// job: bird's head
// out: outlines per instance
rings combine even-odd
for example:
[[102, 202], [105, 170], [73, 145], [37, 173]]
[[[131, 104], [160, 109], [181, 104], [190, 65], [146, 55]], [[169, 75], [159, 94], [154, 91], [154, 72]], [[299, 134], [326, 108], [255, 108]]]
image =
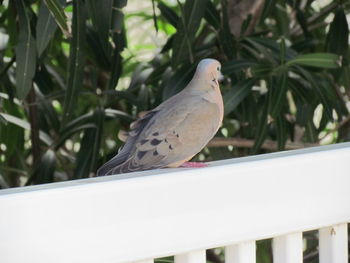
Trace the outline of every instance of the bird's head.
[[214, 59], [207, 58], [200, 61], [197, 67], [196, 71], [196, 75], [200, 78], [206, 79], [210, 81], [216, 83], [214, 84], [219, 85], [219, 81], [223, 80], [223, 76], [221, 73], [221, 66], [220, 62]]

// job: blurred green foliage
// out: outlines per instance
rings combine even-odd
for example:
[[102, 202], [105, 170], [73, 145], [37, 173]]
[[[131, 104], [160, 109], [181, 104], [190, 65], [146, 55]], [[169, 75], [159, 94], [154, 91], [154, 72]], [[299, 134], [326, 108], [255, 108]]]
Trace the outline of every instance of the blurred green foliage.
[[[265, 0], [260, 13], [253, 13], [244, 19], [238, 35], [231, 34], [229, 6], [233, 1], [186, 0], [182, 1], [149, 0], [153, 7], [150, 12], [142, 11], [134, 13], [126, 13], [127, 0], [82, 1], [46, 0], [18, 0], [8, 1], [0, 0], [0, 188], [53, 182], [93, 176], [97, 168], [116, 153], [121, 144], [117, 137], [119, 130], [126, 130], [139, 113], [153, 108], [182, 89], [191, 78], [197, 62], [203, 58], [212, 57], [221, 61], [226, 79], [222, 86], [225, 108], [224, 124], [217, 137], [249, 139], [253, 142], [252, 148], [227, 146], [219, 148], [206, 147], [197, 158], [201, 160], [213, 160], [272, 151], [262, 147], [265, 140], [277, 141], [277, 150], [285, 150], [286, 142], [311, 143], [332, 143], [350, 140], [349, 115], [350, 78], [349, 37], [349, 26], [345, 17], [350, 14], [350, 4], [346, 1], [329, 1], [319, 6], [318, 1], [280, 0]], [[126, 22], [136, 16], [144, 23], [152, 21], [146, 33], [163, 35], [164, 42], [160, 47], [147, 43], [137, 43], [128, 35], [129, 29]], [[261, 262], [270, 262], [271, 255], [266, 242], [261, 241], [258, 250]], [[151, 50], [152, 57], [145, 61], [138, 58], [137, 54], [145, 50]], [[310, 262], [316, 259], [309, 257]]]
[[[350, 83], [348, 28], [346, 16], [349, 12], [349, 5], [339, 1], [318, 6], [311, 0], [301, 10], [299, 1], [265, 1], [253, 30], [248, 30], [253, 13], [243, 21], [239, 35], [233, 35], [230, 30], [229, 1], [208, 1], [190, 0], [182, 2], [151, 1], [153, 9], [130, 13], [124, 12], [127, 0], [105, 0], [100, 3], [91, 0], [66, 2], [62, 0], [28, 1], [3, 1], [0, 8], [1, 24], [0, 69], [1, 127], [0, 168], [2, 187], [9, 187], [88, 177], [93, 175], [98, 166], [115, 154], [121, 143], [117, 138], [119, 130], [127, 130], [129, 125], [141, 111], [149, 110], [182, 89], [191, 78], [198, 60], [207, 57], [216, 58], [222, 62], [226, 81], [221, 85], [226, 109], [223, 127], [217, 136], [249, 139], [255, 142], [252, 148], [236, 147], [206, 148], [198, 158], [202, 160], [218, 159], [265, 152], [261, 147], [266, 139], [277, 141], [278, 150], [284, 150], [287, 141], [319, 143], [324, 134], [332, 136], [328, 143], [347, 140], [349, 136], [349, 125], [340, 125], [349, 115], [347, 107]], [[145, 23], [151, 22], [147, 33], [162, 36], [163, 44], [157, 49], [150, 43], [136, 43], [128, 35], [127, 20], [137, 17]], [[153, 57], [141, 61], [136, 54], [148, 49]]]

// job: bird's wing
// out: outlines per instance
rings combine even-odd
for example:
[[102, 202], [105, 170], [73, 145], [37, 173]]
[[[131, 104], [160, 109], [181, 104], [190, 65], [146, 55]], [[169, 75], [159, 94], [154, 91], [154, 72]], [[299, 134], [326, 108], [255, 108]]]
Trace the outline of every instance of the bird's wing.
[[147, 114], [141, 119], [134, 124], [124, 147], [120, 153], [121, 157], [117, 156], [105, 165], [109, 168], [103, 168], [104, 174], [110, 174], [125, 173], [140, 170], [154, 169], [164, 167], [170, 164], [184, 160], [199, 152], [215, 134], [220, 124], [220, 112], [217, 105], [199, 97], [195, 98], [188, 97], [181, 100], [174, 100], [173, 105], [164, 105]]
[[144, 128], [150, 121], [152, 118], [157, 112], [158, 111], [150, 111], [141, 118], [131, 124], [132, 131], [128, 133], [128, 135], [126, 141], [124, 145], [120, 150], [119, 153], [99, 168], [96, 175], [99, 176], [110, 174], [109, 172], [114, 168], [126, 161], [129, 157], [130, 153], [134, 150], [135, 143], [138, 137]]

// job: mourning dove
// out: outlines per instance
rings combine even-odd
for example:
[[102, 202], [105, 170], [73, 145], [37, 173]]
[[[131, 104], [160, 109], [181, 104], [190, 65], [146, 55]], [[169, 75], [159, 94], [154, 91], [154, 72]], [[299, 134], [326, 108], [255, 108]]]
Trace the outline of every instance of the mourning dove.
[[98, 169], [97, 176], [108, 175], [167, 167], [177, 167], [189, 160], [196, 154], [201, 151], [216, 133], [220, 127], [223, 117], [223, 103], [221, 93], [219, 87], [219, 80], [222, 76], [220, 71], [221, 67], [220, 63], [214, 59], [202, 59], [198, 65], [195, 73], [192, 79], [189, 83], [181, 92], [165, 101], [154, 109], [148, 112], [130, 126], [131, 130], [128, 135], [125, 144], [118, 154]]

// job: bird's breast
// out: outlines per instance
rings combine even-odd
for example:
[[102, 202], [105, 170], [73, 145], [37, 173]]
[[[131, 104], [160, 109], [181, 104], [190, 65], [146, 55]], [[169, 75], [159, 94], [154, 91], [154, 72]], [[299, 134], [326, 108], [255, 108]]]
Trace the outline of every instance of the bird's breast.
[[223, 120], [224, 110], [223, 100], [219, 87], [216, 88], [216, 89], [206, 94], [205, 99], [214, 104], [216, 104], [219, 110], [220, 123], [219, 126], [220, 126]]

